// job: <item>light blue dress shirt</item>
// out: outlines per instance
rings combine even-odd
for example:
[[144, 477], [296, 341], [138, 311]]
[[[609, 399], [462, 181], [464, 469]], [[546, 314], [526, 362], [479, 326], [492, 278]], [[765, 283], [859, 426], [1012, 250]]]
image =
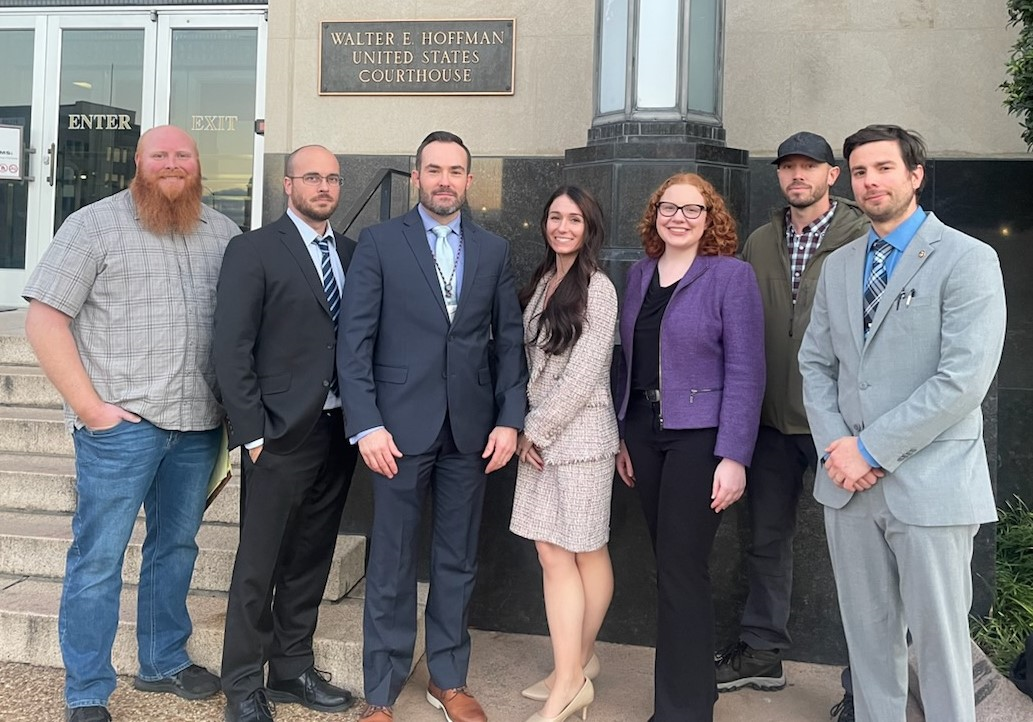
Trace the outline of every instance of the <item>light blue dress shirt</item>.
[[[895, 249], [886, 257], [887, 278], [892, 280], [892, 275], [897, 264], [921, 225], [925, 222], [927, 215], [920, 205], [914, 212], [883, 239]], [[872, 246], [878, 236], [873, 229], [869, 229], [864, 274], [862, 281], [862, 290], [870, 274], [873, 261]], [[858, 438], [858, 447], [859, 451], [869, 465], [875, 468], [881, 468], [881, 464], [871, 455], [860, 438]], [[891, 291], [892, 286], [888, 282], [886, 290], [880, 302], [889, 302], [897, 295]]]

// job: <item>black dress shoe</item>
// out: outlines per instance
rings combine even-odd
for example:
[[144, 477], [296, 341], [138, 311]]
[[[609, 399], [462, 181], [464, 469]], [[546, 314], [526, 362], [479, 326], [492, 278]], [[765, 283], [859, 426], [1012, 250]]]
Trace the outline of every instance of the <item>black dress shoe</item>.
[[68, 722], [111, 722], [112, 719], [107, 709], [102, 706], [88, 706], [68, 710], [67, 718]]
[[220, 683], [219, 678], [201, 666], [193, 664], [170, 677], [152, 681], [143, 680], [138, 676], [134, 678], [133, 685], [136, 690], [147, 692], [172, 693], [187, 700], [199, 700], [214, 696], [220, 689]]
[[224, 714], [224, 722], [273, 722], [275, 714], [275, 707], [268, 699], [265, 690], [259, 689], [242, 701], [235, 704], [227, 702]]
[[351, 707], [355, 702], [355, 697], [347, 690], [330, 684], [330, 675], [312, 667], [294, 680], [269, 680], [266, 686], [269, 698], [277, 702], [297, 703], [314, 710], [324, 712], [339, 712]]

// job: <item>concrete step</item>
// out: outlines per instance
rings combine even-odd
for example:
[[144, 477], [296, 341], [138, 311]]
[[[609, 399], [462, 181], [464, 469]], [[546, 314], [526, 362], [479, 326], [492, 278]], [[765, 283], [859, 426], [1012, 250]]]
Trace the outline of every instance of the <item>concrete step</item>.
[[[69, 457], [53, 457], [25, 454], [0, 453], [0, 509], [39, 512], [73, 513], [75, 506], [74, 458]], [[239, 468], [234, 466], [234, 476], [223, 489], [205, 513], [205, 521], [233, 524], [238, 523], [240, 502]]]
[[[58, 614], [61, 586], [58, 580], [0, 577], [0, 660], [50, 667], [62, 667], [58, 638]], [[362, 687], [362, 584], [350, 596], [338, 602], [321, 604], [314, 642], [316, 666], [332, 673], [334, 682], [361, 694]], [[193, 593], [187, 598], [194, 630], [187, 648], [193, 661], [217, 672], [220, 668], [226, 601], [224, 594]], [[135, 637], [136, 587], [126, 587], [122, 594], [120, 612], [121, 619], [112, 654], [113, 665], [119, 674], [134, 675], [138, 669]], [[422, 602], [418, 610], [418, 629], [414, 659], [419, 660], [424, 650], [423, 609]]]
[[10, 452], [47, 455], [52, 456], [70, 456], [74, 453], [72, 440], [64, 425], [62, 411], [58, 409], [46, 409], [15, 406], [0, 406], [0, 452]]
[[[71, 517], [65, 514], [0, 511], [0, 574], [60, 579], [64, 573], [66, 553], [71, 539]], [[191, 586], [196, 590], [224, 592], [228, 590], [239, 537], [237, 526], [203, 523], [196, 538], [199, 550]], [[324, 596], [325, 600], [340, 600], [364, 575], [365, 538], [361, 536], [342, 536], [338, 539]], [[123, 577], [124, 583], [133, 584], [138, 580], [141, 560], [141, 547], [145, 534], [144, 523], [140, 519], [136, 524], [125, 558]]]
[[48, 380], [39, 366], [26, 366], [0, 365], [0, 405], [61, 409], [62, 400], [56, 389]]
[[[0, 357], [0, 364], [9, 365], [31, 366], [37, 364], [37, 359], [30, 345], [24, 335], [24, 311], [20, 312], [6, 312], [0, 315]], [[15, 318], [13, 314], [21, 314], [20, 318]]]

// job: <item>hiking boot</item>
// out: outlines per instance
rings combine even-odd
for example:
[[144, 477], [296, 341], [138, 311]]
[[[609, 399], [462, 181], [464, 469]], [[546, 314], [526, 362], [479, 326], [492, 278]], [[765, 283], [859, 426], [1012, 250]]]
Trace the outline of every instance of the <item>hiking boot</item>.
[[851, 694], [845, 693], [843, 699], [830, 709], [830, 717], [835, 718], [835, 722], [855, 722], [854, 707], [853, 699]]
[[715, 662], [717, 687], [718, 691], [723, 692], [749, 687], [759, 690], [773, 691], [783, 689], [787, 683], [783, 670], [780, 650], [762, 650], [754, 649], [740, 640], [725, 650]]

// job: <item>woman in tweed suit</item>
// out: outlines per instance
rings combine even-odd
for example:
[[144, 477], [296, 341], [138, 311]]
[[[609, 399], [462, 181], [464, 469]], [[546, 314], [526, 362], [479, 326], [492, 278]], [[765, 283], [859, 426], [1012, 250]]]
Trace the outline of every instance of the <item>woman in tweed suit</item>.
[[545, 603], [554, 657], [554, 672], [522, 694], [546, 703], [528, 722], [560, 720], [585, 709], [595, 696], [591, 679], [599, 671], [593, 645], [612, 597], [613, 578], [608, 549], [610, 502], [618, 437], [609, 384], [609, 375], [617, 313], [615, 288], [596, 263], [603, 239], [603, 216], [596, 200], [576, 185], [557, 188], [545, 205], [540, 227], [546, 243], [545, 257], [520, 297], [524, 310], [525, 344], [529, 370], [528, 394], [529, 410], [517, 449], [520, 459], [510, 531], [534, 541], [542, 565]]

